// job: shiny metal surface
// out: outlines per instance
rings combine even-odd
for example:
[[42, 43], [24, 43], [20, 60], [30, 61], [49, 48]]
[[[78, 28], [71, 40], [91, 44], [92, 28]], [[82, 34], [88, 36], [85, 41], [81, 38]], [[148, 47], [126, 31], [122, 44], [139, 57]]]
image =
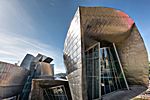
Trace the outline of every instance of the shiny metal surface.
[[54, 60], [53, 59], [44, 55], [40, 54], [38, 54], [33, 60], [33, 62], [43, 62], [50, 63]]
[[38, 62], [40, 63], [37, 63], [36, 76], [54, 76], [54, 73], [53, 66], [52, 66], [48, 63], [42, 62]]
[[72, 98], [75, 98], [72, 100], [83, 100], [81, 99], [88, 100], [85, 98], [81, 98], [83, 97], [82, 94], [83, 94], [81, 89], [84, 88], [82, 81], [85, 80], [81, 78], [82, 74], [84, 76], [81, 71], [82, 71], [83, 62], [82, 59], [82, 55], [83, 51], [82, 53], [83, 48], [81, 47], [83, 47], [82, 42], [82, 33], [81, 33], [82, 31], [80, 30], [81, 26], [80, 22], [81, 22], [79, 9], [78, 8], [77, 12], [76, 12], [74, 17], [69, 28], [65, 41], [64, 48], [64, 61], [68, 75], [67, 75], [69, 82], [69, 84], [71, 92]]
[[29, 72], [28, 70], [22, 67], [21, 67], [11, 64], [3, 62], [0, 62], [0, 97], [2, 98], [6, 98], [16, 95], [21, 92], [22, 89], [24, 84]]
[[33, 55], [29, 54], [27, 54], [24, 58], [21, 64], [20, 65], [20, 66], [25, 68], [29, 70], [30, 70], [30, 65], [33, 60], [35, 57]]
[[81, 7], [80, 9], [82, 14], [81, 15], [81, 19], [82, 19], [81, 23], [84, 31], [85, 36], [89, 37], [97, 41], [106, 40], [110, 42], [118, 42], [122, 41], [128, 37], [131, 33], [130, 34], [130, 29], [131, 29], [134, 23], [134, 21], [125, 13], [119, 10], [113, 9], [114, 8], [97, 7]]
[[105, 41], [116, 44], [116, 46], [120, 59], [121, 64], [122, 62], [122, 66], [128, 81], [129, 85], [140, 85], [147, 86], [148, 84], [148, 57], [144, 42], [138, 30], [136, 25], [132, 19], [125, 13], [121, 11], [112, 8], [100, 7], [79, 7], [71, 22], [70, 26], [68, 30], [64, 45], [64, 61], [68, 75], [67, 76], [69, 81], [69, 85], [71, 90], [72, 97], [76, 100], [87, 100], [87, 88], [86, 77], [85, 56], [84, 52], [89, 48], [95, 44], [99, 42], [101, 43]]

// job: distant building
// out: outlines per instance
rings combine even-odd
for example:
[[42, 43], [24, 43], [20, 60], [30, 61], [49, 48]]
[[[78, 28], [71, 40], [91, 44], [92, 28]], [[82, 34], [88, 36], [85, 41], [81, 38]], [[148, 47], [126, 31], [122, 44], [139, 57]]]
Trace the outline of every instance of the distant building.
[[0, 100], [2, 99], [9, 100], [72, 100], [72, 99], [68, 82], [66, 79], [66, 74], [64, 73], [56, 74], [58, 75], [54, 76], [54, 64], [51, 64], [51, 63], [53, 59], [49, 57], [39, 54], [35, 57], [33, 55], [29, 54], [27, 54], [23, 60], [20, 66], [15, 65], [3, 62], [0, 61]]
[[65, 40], [64, 49], [64, 63], [65, 63], [68, 75], [67, 75], [72, 96], [73, 100], [96, 100], [100, 99], [107, 94], [115, 91], [124, 89], [128, 90], [131, 86], [135, 85], [139, 85], [147, 87], [148, 85], [148, 57], [143, 40], [134, 22], [128, 15], [121, 11], [115, 9], [102, 7], [79, 7], [72, 21]]
[[54, 64], [51, 64], [51, 63], [53, 59], [49, 57], [45, 56], [41, 54], [39, 54], [31, 60], [32, 56], [29, 54], [27, 54], [24, 59], [21, 65], [26, 68], [30, 69], [30, 75], [26, 81], [24, 87], [20, 96], [20, 100], [72, 100], [69, 88], [68, 82], [67, 80], [60, 77], [54, 76]]

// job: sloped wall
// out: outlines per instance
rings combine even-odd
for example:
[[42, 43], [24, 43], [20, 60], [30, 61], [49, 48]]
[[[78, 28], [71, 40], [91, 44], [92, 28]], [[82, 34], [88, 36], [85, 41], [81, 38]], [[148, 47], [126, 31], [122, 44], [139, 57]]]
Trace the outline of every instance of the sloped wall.
[[134, 23], [132, 30], [131, 28], [131, 35], [125, 40], [119, 43], [116, 43], [118, 51], [124, 71], [125, 74], [129, 85], [141, 85], [148, 86], [148, 80], [149, 82], [148, 75], [148, 70], [149, 72], [148, 63], [148, 57], [147, 52], [145, 47], [144, 42], [138, 30], [135, 25]]

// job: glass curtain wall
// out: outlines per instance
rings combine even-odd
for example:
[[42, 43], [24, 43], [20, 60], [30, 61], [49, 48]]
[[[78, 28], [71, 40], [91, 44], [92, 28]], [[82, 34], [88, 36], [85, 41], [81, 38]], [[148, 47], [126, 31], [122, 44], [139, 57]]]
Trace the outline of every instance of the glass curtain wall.
[[126, 88], [125, 79], [124, 81], [123, 75], [121, 71], [121, 69], [117, 58], [116, 53], [112, 44], [107, 47], [108, 46], [101, 46], [100, 48], [100, 43], [98, 43], [98, 44], [85, 51], [86, 59], [86, 72], [88, 95], [88, 99], [91, 100], [98, 99], [102, 96], [109, 93], [114, 91], [117, 90]]
[[87, 78], [88, 94], [88, 99], [90, 100], [94, 99], [99, 98], [99, 81], [100, 83], [99, 74], [99, 44], [96, 45], [87, 51], [85, 52], [86, 58], [86, 73]]
[[68, 100], [68, 99], [65, 88], [62, 84], [62, 86], [59, 86], [48, 88], [43, 89], [44, 100]]

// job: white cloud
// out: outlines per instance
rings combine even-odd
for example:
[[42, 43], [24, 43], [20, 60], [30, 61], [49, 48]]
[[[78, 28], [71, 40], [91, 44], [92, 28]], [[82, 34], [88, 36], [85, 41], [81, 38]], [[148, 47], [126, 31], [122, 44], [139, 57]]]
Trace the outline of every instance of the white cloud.
[[[38, 35], [37, 33], [36, 22], [30, 12], [30, 11], [27, 10], [26, 6], [24, 6], [23, 1], [13, 0], [14, 1], [8, 0], [0, 0], [0, 61], [2, 61], [10, 63], [17, 63], [18, 61], [21, 62], [27, 53], [32, 54], [35, 56], [39, 53], [40, 53], [53, 58], [54, 59], [53, 63], [55, 64], [55, 73], [61, 72], [65, 72], [65, 69], [63, 64], [62, 55], [62, 51], [59, 50], [59, 48], [55, 48], [50, 45], [43, 43], [40, 40], [34, 39], [33, 38], [34, 35]], [[36, 2], [33, 2], [33, 6], [34, 6]], [[19, 34], [18, 33], [24, 34], [24, 36]], [[24, 37], [26, 36], [32, 36], [30, 37]]]
[[62, 54], [61, 52], [63, 51], [59, 51], [59, 49], [54, 48], [47, 44], [45, 44], [37, 40], [23, 36], [15, 34], [16, 35], [11, 35], [11, 33], [4, 33], [0, 32], [0, 60], [3, 61], [11, 63], [17, 63], [18, 61], [22, 62], [21, 61], [27, 53], [32, 54], [35, 56], [39, 53], [40, 53], [53, 58], [54, 59], [53, 63], [55, 64], [55, 73], [61, 72], [65, 72], [65, 71], [62, 58]]

